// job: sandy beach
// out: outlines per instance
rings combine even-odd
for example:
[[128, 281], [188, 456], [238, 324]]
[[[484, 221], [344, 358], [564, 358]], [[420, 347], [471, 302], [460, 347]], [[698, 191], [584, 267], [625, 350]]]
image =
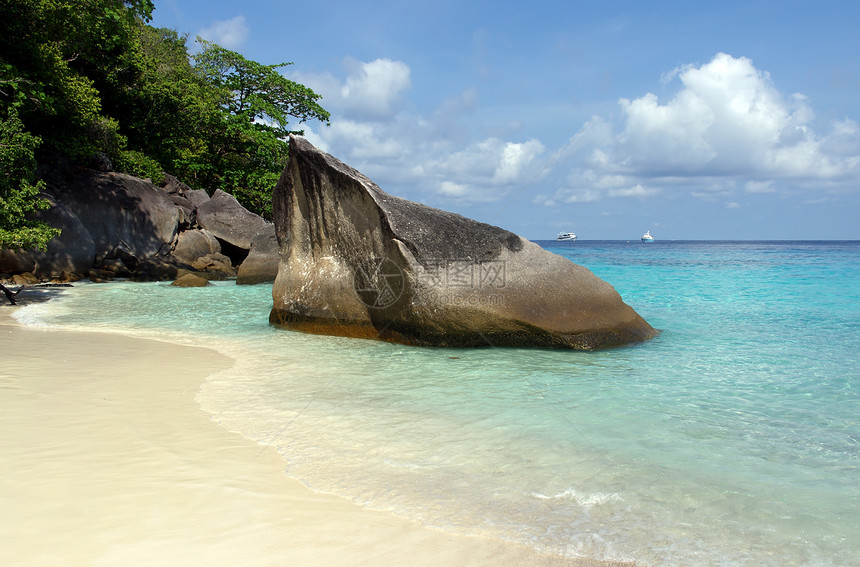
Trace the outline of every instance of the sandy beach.
[[546, 556], [496, 541], [441, 533], [383, 512], [370, 511], [336, 496], [315, 493], [284, 474], [285, 463], [277, 453], [218, 426], [194, 401], [199, 386], [208, 374], [233, 363], [216, 351], [112, 334], [23, 327], [10, 317], [15, 306], [0, 306], [0, 433], [0, 564], [22, 566], [246, 565], [335, 566], [494, 566], [619, 565]]

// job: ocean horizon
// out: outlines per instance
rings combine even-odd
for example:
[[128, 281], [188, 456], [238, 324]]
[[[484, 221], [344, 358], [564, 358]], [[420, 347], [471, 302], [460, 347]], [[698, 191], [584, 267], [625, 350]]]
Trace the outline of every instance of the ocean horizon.
[[233, 366], [208, 377], [197, 394], [197, 401], [220, 425], [281, 453], [287, 474], [317, 491], [337, 494], [369, 508], [383, 510], [453, 533], [485, 536], [554, 554], [666, 566], [860, 566], [860, 376], [860, 241], [755, 241], [659, 240], [651, 243], [629, 240], [535, 241], [546, 249], [586, 267], [615, 287], [625, 301], [662, 333], [648, 342], [593, 352], [547, 349], [487, 348], [463, 349], [411, 347], [377, 341], [301, 334], [268, 325], [272, 285], [239, 286], [223, 281], [206, 288], [182, 289], [163, 283], [79, 283], [52, 301], [24, 306], [14, 315], [23, 324], [116, 332], [215, 349], [237, 360]]

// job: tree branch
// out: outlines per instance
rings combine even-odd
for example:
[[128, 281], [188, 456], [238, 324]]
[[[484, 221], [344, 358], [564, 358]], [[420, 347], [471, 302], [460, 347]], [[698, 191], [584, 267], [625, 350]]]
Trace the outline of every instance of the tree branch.
[[26, 285], [21, 285], [17, 291], [13, 292], [7, 288], [2, 284], [0, 284], [0, 290], [5, 294], [11, 305], [17, 305], [16, 296], [22, 292], [25, 289]]

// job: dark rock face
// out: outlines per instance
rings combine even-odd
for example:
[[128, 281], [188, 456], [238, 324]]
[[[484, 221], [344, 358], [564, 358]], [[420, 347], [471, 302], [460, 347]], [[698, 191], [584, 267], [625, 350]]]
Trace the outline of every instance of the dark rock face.
[[142, 258], [154, 256], [172, 243], [178, 231], [179, 212], [170, 199], [166, 191], [150, 183], [127, 175], [115, 173], [102, 173], [91, 171], [80, 175], [63, 187], [57, 196], [77, 217], [90, 234], [95, 246], [95, 260], [100, 263], [118, 243], [124, 244], [135, 257]]
[[[62, 230], [62, 234], [51, 241], [45, 253], [32, 250], [0, 250], [0, 278], [27, 273], [43, 279], [73, 280], [88, 276], [103, 282], [119, 277], [145, 281], [173, 279], [183, 271], [193, 271], [197, 265], [201, 276], [210, 280], [236, 278], [236, 267], [245, 260], [258, 232], [263, 232], [253, 264], [248, 270], [249, 278], [259, 281], [274, 281], [278, 260], [277, 247], [267, 250], [266, 246], [274, 237], [273, 225], [246, 210], [230, 195], [217, 190], [214, 200], [203, 190], [194, 190], [174, 177], [167, 174], [165, 186], [158, 187], [147, 181], [122, 174], [67, 168], [65, 174], [52, 175], [48, 193], [43, 196], [52, 204], [49, 209], [35, 213], [34, 217]], [[204, 222], [217, 231], [217, 237], [198, 222], [198, 214], [201, 209]]]
[[461, 346], [526, 346], [592, 349], [646, 340], [657, 332], [623, 301], [613, 287], [588, 271], [506, 230], [388, 195], [362, 174], [316, 148], [302, 138], [292, 136], [290, 142], [290, 159], [274, 192], [275, 224], [282, 255], [273, 290], [272, 323], [307, 332], [380, 339], [416, 345]]
[[29, 252], [7, 249], [0, 249], [0, 273], [11, 274], [19, 274], [31, 272], [35, 269], [35, 261]]
[[250, 212], [239, 204], [235, 197], [221, 190], [216, 190], [210, 199], [197, 206], [197, 220], [198, 224], [219, 239], [241, 249], [250, 250], [252, 238], [262, 230], [267, 223], [263, 218]]
[[9, 250], [0, 251], [0, 258], [15, 258], [16, 263], [5, 267], [0, 266], [0, 272], [16, 273], [33, 272], [46, 277], [57, 277], [64, 273], [84, 273], [93, 265], [95, 254], [95, 245], [89, 233], [74, 213], [63, 203], [58, 201], [51, 195], [41, 196], [51, 203], [50, 209], [35, 212], [34, 218], [62, 230], [62, 237], [51, 239], [45, 252], [34, 250], [13, 252]]
[[267, 224], [262, 231], [252, 239], [250, 253], [238, 268], [237, 284], [254, 284], [274, 282], [277, 275], [280, 255], [280, 251], [275, 232], [274, 224]]

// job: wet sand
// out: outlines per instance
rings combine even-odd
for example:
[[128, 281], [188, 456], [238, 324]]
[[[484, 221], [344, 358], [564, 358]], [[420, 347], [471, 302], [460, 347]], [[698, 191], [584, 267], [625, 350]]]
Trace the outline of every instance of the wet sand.
[[0, 493], [0, 564], [22, 566], [153, 566], [323, 566], [605, 566], [618, 564], [546, 556], [496, 541], [441, 533], [386, 513], [364, 509], [343, 498], [314, 492], [284, 474], [285, 463], [277, 453], [218, 426], [195, 402], [195, 395], [205, 376], [234, 362], [215, 351], [114, 334], [22, 327], [10, 316], [15, 308], [4, 304], [0, 309]]

